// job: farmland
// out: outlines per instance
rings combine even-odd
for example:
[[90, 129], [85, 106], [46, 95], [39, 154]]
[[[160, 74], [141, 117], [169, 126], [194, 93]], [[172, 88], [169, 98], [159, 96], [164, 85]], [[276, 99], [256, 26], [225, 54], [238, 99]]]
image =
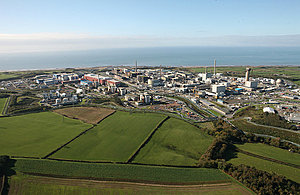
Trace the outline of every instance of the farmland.
[[279, 175], [281, 175], [285, 176], [290, 179], [299, 183], [300, 181], [300, 169], [281, 164], [269, 161], [254, 157], [238, 152], [237, 154], [237, 158], [234, 158], [228, 161], [228, 162], [233, 164], [236, 165], [243, 164], [254, 167], [258, 169], [263, 170], [269, 172], [273, 172]]
[[74, 137], [87, 128], [92, 126], [88, 124], [85, 124], [80, 121], [63, 117], [57, 114], [50, 112], [44, 112], [40, 113], [36, 113], [18, 116], [0, 118], [0, 154], [23, 156], [40, 157], [45, 155], [58, 147]]
[[111, 114], [116, 111], [107, 108], [87, 107], [72, 107], [70, 108], [66, 108], [55, 110], [54, 112], [64, 115], [70, 118], [75, 118], [91, 124], [96, 124], [100, 121], [107, 116]]
[[211, 183], [220, 183], [229, 182], [230, 178], [225, 174], [217, 169], [197, 168], [181, 168], [167, 167], [149, 166], [139, 165], [104, 163], [79, 163], [44, 160], [17, 159], [14, 169], [19, 172], [47, 174], [77, 178], [90, 178], [102, 180], [131, 181], [153, 182], [160, 183], [188, 184]]
[[181, 120], [173, 118], [171, 118], [162, 125], [156, 132], [150, 141], [146, 145], [139, 153], [134, 160], [134, 162], [150, 164], [178, 165], [195, 165], [198, 161], [203, 153], [207, 150], [208, 146], [212, 143], [213, 138], [206, 134], [200, 129]]
[[108, 181], [82, 180], [78, 180], [61, 178], [57, 178], [34, 176], [27, 176], [20, 174], [16, 176], [13, 176], [10, 183], [11, 187], [10, 194], [18, 194], [18, 192], [22, 191], [22, 194], [62, 194], [66, 195], [81, 194], [87, 194], [91, 195], [96, 194], [184, 194], [197, 194], [201, 193], [220, 194], [251, 194], [250, 191], [235, 183], [231, 183], [204, 185], [189, 185], [183, 186], [173, 185], [145, 184], [122, 182]]
[[118, 111], [104, 120], [94, 128], [50, 157], [66, 159], [85, 160], [122, 161], [126, 161], [139, 146], [155, 127], [159, 122], [163, 120], [166, 116], [150, 113], [133, 113]]
[[238, 148], [248, 152], [262, 156], [268, 157], [274, 159], [289, 163], [295, 164], [296, 165], [300, 165], [300, 154], [290, 152], [287, 150], [282, 149], [264, 144], [259, 143], [257, 144], [250, 143], [246, 143], [242, 145], [236, 145]]
[[6, 102], [7, 100], [7, 98], [0, 98], [0, 116], [1, 116]]

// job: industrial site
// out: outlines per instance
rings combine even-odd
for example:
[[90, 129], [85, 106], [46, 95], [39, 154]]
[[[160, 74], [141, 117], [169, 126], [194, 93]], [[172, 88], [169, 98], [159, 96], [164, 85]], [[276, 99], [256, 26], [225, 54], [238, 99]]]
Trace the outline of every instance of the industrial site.
[[[296, 71], [300, 67], [252, 67], [248, 66], [234, 67], [217, 66], [216, 59], [211, 65], [200, 67], [139, 66], [137, 61], [133, 66], [116, 66], [85, 68], [74, 68], [51, 70], [0, 72], [0, 133], [0, 162], [6, 162], [6, 168], [11, 175], [7, 172], [1, 178], [3, 182], [3, 191], [8, 190], [12, 194], [18, 194], [18, 189], [29, 191], [32, 189], [39, 194], [45, 194], [47, 187], [51, 187], [51, 193], [57, 190], [58, 185], [64, 184], [58, 194], [75, 193], [76, 189], [87, 194], [100, 194], [121, 189], [126, 193], [157, 192], [156, 185], [165, 185], [158, 192], [169, 192], [199, 194], [208, 190], [213, 193], [238, 194], [251, 194], [255, 193], [270, 194], [283, 190], [284, 194], [298, 192], [300, 179], [299, 165], [300, 159], [300, 89], [297, 84], [298, 80], [292, 80], [288, 73]], [[141, 188], [139, 183], [150, 185], [148, 189]]]
[[56, 72], [52, 74], [37, 75], [31, 78], [2, 81], [0, 84], [1, 90], [37, 90], [41, 92], [36, 94], [36, 98], [41, 98], [39, 104], [55, 108], [67, 105], [81, 105], [87, 102], [94, 102], [100, 99], [119, 98], [119, 106], [131, 108], [145, 109], [157, 111], [163, 111], [175, 113], [182, 117], [200, 121], [212, 120], [219, 117], [232, 118], [235, 112], [248, 106], [255, 105], [263, 105], [265, 112], [278, 113], [289, 122], [294, 122], [296, 127], [299, 128], [300, 116], [300, 109], [298, 100], [300, 99], [300, 90], [298, 86], [287, 80], [258, 77], [251, 77], [251, 72], [256, 70], [249, 68], [245, 68], [245, 77], [237, 77], [227, 76], [219, 72], [215, 61], [214, 66], [206, 67], [204, 72], [196, 73], [192, 74], [191, 72], [169, 67], [165, 68], [161, 67], [138, 67], [137, 61], [135, 67], [116, 67], [96, 69], [78, 70], [75, 69], [70, 72]]

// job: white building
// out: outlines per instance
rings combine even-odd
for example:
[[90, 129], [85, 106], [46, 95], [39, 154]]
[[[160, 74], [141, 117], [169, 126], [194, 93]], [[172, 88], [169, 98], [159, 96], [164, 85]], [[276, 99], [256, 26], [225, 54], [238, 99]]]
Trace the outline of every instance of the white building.
[[148, 84], [150, 87], [154, 87], [162, 85], [161, 81], [157, 79], [148, 79]]
[[225, 90], [225, 86], [223, 85], [212, 85], [212, 92], [216, 93], [220, 93], [223, 92], [224, 94]]
[[249, 88], [255, 88], [253, 89], [257, 88], [258, 82], [256, 81], [245, 81], [245, 86]]
[[148, 95], [143, 96], [146, 98], [144, 100], [145, 104], [150, 104], [151, 100], [151, 96], [149, 95]]
[[275, 110], [273, 108], [269, 107], [264, 107], [263, 110], [263, 112], [271, 113], [275, 113]]
[[199, 73], [198, 76], [201, 77], [203, 81], [207, 80], [207, 79], [212, 77], [212, 74], [210, 73]]

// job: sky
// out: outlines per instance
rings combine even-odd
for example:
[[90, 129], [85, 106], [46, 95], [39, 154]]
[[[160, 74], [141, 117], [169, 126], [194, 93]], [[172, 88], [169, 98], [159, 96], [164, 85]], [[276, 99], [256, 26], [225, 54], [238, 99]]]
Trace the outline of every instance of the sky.
[[74, 50], [84, 50], [102, 48], [119, 48], [181, 46], [238, 46], [265, 46], [269, 47], [286, 46], [300, 47], [300, 10], [300, 0], [174, 0], [25, 0], [0, 0], [0, 53], [11, 52], [20, 52]]

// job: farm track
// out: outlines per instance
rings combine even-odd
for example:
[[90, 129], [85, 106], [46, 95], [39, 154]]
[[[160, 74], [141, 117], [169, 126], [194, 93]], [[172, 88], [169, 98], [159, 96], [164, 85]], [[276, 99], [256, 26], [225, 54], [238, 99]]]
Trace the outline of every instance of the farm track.
[[[219, 191], [228, 192], [225, 194], [230, 194], [231, 191], [239, 192], [239, 194], [253, 194], [245, 188], [244, 188], [234, 183], [229, 182], [225, 183], [211, 184], [180, 185], [155, 184], [149, 183], [143, 183], [120, 181], [102, 181], [94, 180], [76, 179], [56, 178], [52, 177], [36, 176], [31, 176], [20, 182], [12, 182], [11, 187], [9, 193], [10, 195], [15, 194], [19, 194], [20, 190], [24, 187], [29, 185], [49, 185], [70, 186], [74, 186], [79, 187], [86, 188], [90, 189], [90, 193], [95, 194], [102, 194], [105, 190], [116, 189], [121, 189], [127, 191], [131, 194], [136, 194], [150, 190], [151, 190], [151, 194], [187, 194], [185, 193], [192, 194], [207, 193], [216, 191], [221, 192]], [[65, 193], [61, 190], [61, 194]]]
[[297, 165], [290, 163], [285, 162], [271, 158], [255, 154], [254, 154], [250, 152], [245, 151], [240, 149], [237, 149], [237, 151], [249, 156], [255, 157], [260, 159], [265, 160], [272, 162], [274, 162], [280, 164], [286, 165], [292, 167], [300, 169], [300, 166], [298, 165]]
[[57, 152], [67, 145], [69, 144], [78, 138], [92, 129], [97, 126], [100, 122], [104, 120], [113, 114], [117, 112], [114, 112], [106, 116], [97, 123], [97, 125], [93, 125], [93, 126], [85, 130], [78, 135], [73, 138], [69, 141], [56, 149], [48, 154], [44, 157], [41, 159], [45, 159], [49, 157]]

